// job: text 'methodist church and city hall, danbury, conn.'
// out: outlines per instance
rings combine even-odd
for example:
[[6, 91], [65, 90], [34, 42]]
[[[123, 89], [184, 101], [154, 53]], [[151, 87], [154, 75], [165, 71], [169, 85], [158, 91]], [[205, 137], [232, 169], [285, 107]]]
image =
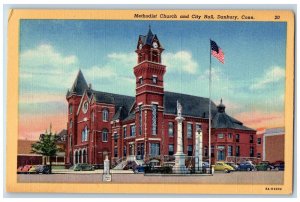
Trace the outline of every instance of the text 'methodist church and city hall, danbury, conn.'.
[[[161, 63], [164, 49], [158, 38], [149, 28], [147, 35], [140, 35], [136, 46], [137, 64], [133, 69], [136, 80], [136, 96], [129, 96], [97, 91], [87, 84], [83, 74], [79, 71], [74, 83], [67, 93], [66, 98], [68, 102], [67, 144], [66, 149], [66, 164], [82, 163], [97, 164], [102, 165], [107, 154], [112, 163], [126, 160], [146, 162], [155, 159], [161, 163], [166, 159], [173, 156], [176, 152], [177, 138], [177, 123], [175, 119], [177, 114], [177, 100], [182, 104], [183, 127], [183, 152], [188, 156], [193, 156], [195, 152], [195, 132], [201, 127], [203, 135], [203, 161], [209, 158], [209, 143], [209, 99], [207, 98], [173, 92], [164, 91], [164, 77], [167, 67]], [[227, 156], [246, 157], [256, 157], [256, 150], [255, 137], [256, 131], [243, 125], [243, 123], [225, 113], [225, 106], [221, 101], [217, 106], [212, 102], [211, 108], [212, 112], [211, 145], [211, 162], [226, 160]]]

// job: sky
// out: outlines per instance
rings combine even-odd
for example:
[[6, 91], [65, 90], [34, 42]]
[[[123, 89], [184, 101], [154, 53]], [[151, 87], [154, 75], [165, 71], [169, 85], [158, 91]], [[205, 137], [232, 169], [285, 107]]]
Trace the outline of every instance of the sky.
[[19, 83], [19, 139], [35, 139], [52, 124], [53, 130], [59, 132], [67, 126], [67, 109], [66, 92], [72, 85], [80, 68], [87, 82], [92, 84], [94, 90], [135, 96], [135, 80], [132, 68], [137, 64], [137, 57], [135, 51], [139, 35], [146, 35], [150, 25], [153, 33], [157, 35], [165, 50], [162, 56], [162, 63], [168, 67], [164, 79], [165, 90], [204, 97], [209, 97], [208, 84], [210, 61], [210, 39], [214, 40], [225, 53], [225, 64], [220, 63], [216, 58], [211, 57], [212, 77], [212, 101], [219, 105], [221, 97], [226, 107], [226, 113], [241, 121], [247, 126], [255, 129], [260, 128], [280, 127], [284, 126], [285, 73], [286, 37], [286, 22], [216, 22], [186, 21], [121, 21], [89, 20], [21, 20], [20, 28]]

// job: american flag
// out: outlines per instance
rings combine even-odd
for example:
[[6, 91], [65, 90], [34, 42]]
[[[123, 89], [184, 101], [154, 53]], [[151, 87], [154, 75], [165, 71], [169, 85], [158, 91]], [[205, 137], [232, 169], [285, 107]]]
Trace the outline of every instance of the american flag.
[[222, 50], [217, 44], [215, 41], [210, 40], [211, 48], [211, 54], [216, 58], [222, 63], [224, 64], [224, 54]]

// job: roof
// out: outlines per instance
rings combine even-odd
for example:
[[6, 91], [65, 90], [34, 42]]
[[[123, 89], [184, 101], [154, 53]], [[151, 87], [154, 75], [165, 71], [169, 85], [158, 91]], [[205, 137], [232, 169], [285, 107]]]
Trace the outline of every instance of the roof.
[[72, 94], [81, 95], [83, 95], [84, 91], [89, 88], [88, 87], [88, 86], [86, 81], [80, 69], [75, 80], [70, 90], [68, 90], [66, 97], [67, 95], [67, 97]]
[[115, 105], [116, 111], [115, 116], [114, 114], [113, 120], [121, 119], [122, 120], [129, 116], [130, 109], [131, 107], [135, 101], [135, 97], [123, 95], [116, 94], [104, 92], [96, 91], [93, 90], [92, 95], [93, 93], [96, 102], [102, 103], [111, 104]]
[[68, 130], [64, 129], [62, 130], [57, 134], [58, 138], [58, 141], [61, 142], [66, 142], [67, 132], [67, 131]]
[[31, 147], [32, 149], [31, 145], [35, 143], [36, 143], [36, 141], [30, 140], [23, 140], [19, 139], [18, 142], [18, 154], [32, 154], [31, 151]]
[[[176, 115], [177, 113], [177, 100], [179, 101], [182, 106], [182, 115], [185, 116], [191, 116], [195, 117], [208, 118], [209, 114], [209, 98], [207, 98], [196, 96], [171, 92], [165, 91], [164, 96], [164, 112], [168, 114], [172, 114]], [[216, 106], [214, 102], [211, 102], [212, 115], [213, 117], [215, 113], [216, 115]]]
[[271, 135], [279, 134], [277, 135], [281, 134], [285, 134], [285, 128], [283, 127], [279, 127], [281, 128], [270, 128], [265, 130], [265, 135], [270, 135], [273, 134]]
[[[151, 27], [149, 25], [149, 30], [146, 36], [144, 35], [140, 35], [139, 37], [141, 40], [143, 44], [144, 45], [148, 45], [152, 46], [153, 41], [155, 38], [158, 42], [158, 38], [157, 35], [152, 33]], [[161, 48], [162, 48], [162, 44], [159, 42]]]
[[244, 130], [255, 131], [255, 130], [250, 128], [243, 125], [243, 123], [226, 114], [225, 110], [225, 106], [222, 102], [222, 99], [221, 102], [218, 106], [217, 105], [218, 111], [213, 117], [212, 122], [212, 128], [219, 129], [227, 128], [234, 129]]

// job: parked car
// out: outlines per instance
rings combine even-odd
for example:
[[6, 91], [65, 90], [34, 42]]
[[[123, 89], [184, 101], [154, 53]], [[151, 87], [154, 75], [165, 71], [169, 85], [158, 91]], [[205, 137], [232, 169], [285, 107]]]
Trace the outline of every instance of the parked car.
[[26, 165], [22, 168], [21, 173], [28, 173], [29, 171], [32, 167], [32, 165]]
[[224, 171], [226, 173], [231, 173], [229, 172], [234, 171], [234, 168], [224, 162], [219, 161], [218, 163], [217, 161], [214, 167], [214, 170], [217, 171]]
[[247, 161], [246, 162], [240, 163], [237, 170], [240, 171], [252, 171], [256, 170], [255, 165]]
[[17, 174], [23, 173], [22, 172], [23, 166], [19, 166], [17, 169]]
[[75, 166], [70, 167], [71, 170], [78, 171], [93, 171], [94, 169], [94, 167], [93, 166], [89, 164], [84, 163], [80, 164], [82, 163], [78, 164], [73, 165]]
[[28, 171], [29, 174], [35, 174], [38, 172], [36, 171], [38, 166], [37, 165], [33, 165]]
[[273, 167], [269, 162], [264, 161], [260, 162], [257, 166], [256, 164], [256, 170], [261, 171], [266, 171], [269, 170], [267, 171], [274, 169], [274, 165]]
[[234, 170], [237, 170], [238, 169], [238, 165], [233, 162], [226, 162], [226, 164], [230, 165], [233, 169], [234, 167]]
[[50, 165], [38, 165], [36, 169], [36, 173], [41, 174], [39, 173], [44, 174], [50, 174]]
[[134, 173], [144, 173], [145, 171], [145, 166], [143, 165], [138, 165], [136, 166], [135, 166], [134, 170], [133, 168]]
[[282, 161], [277, 161], [273, 163], [274, 168], [275, 170], [279, 170], [283, 171], [284, 169], [284, 162]]

